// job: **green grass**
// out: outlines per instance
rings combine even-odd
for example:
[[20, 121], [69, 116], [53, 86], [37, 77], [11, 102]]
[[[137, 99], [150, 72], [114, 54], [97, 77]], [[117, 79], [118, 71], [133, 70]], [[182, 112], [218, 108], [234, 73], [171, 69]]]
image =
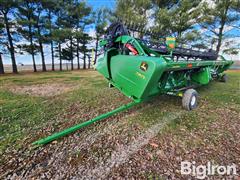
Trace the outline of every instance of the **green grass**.
[[232, 71], [234, 72], [228, 72], [228, 83], [216, 83], [212, 82], [209, 86], [204, 86], [199, 89], [201, 93], [201, 95], [212, 102], [216, 102], [226, 104], [232, 103], [235, 104], [240, 104], [240, 96], [239, 98], [240, 92], [240, 72], [236, 72]]
[[[58, 127], [65, 128], [60, 124], [68, 121], [68, 118], [74, 117], [74, 114], [84, 115], [96, 110], [101, 112], [106, 111], [112, 106], [116, 107], [127, 102], [129, 100], [116, 90], [107, 88], [107, 83], [97, 72], [91, 71], [74, 71], [72, 72], [66, 71], [64, 72], [52, 72], [32, 74], [10, 75], [0, 77], [0, 83], [2, 86], [0, 89], [0, 138], [1, 142], [0, 147], [0, 153], [2, 153], [8, 148], [19, 148], [24, 145], [26, 139], [30, 138], [29, 143], [32, 139], [36, 139], [35, 134], [39, 135], [39, 131], [43, 128]], [[239, 84], [240, 72], [229, 72], [229, 83], [211, 82], [209, 85], [199, 88], [198, 91], [201, 96], [199, 109], [191, 112], [187, 112], [181, 108], [181, 99], [177, 97], [159, 96], [146, 103], [140, 105], [133, 110], [138, 114], [128, 118], [129, 124], [136, 123], [145, 128], [149, 127], [155, 123], [160, 122], [164, 116], [173, 113], [182, 113], [181, 117], [177, 118], [170, 122], [166, 132], [176, 132], [183, 127], [192, 132], [202, 126], [201, 118], [205, 118], [206, 122], [210, 123], [217, 118], [217, 112], [211, 113], [210, 109], [213, 109], [217, 107], [230, 108], [239, 113], [240, 111], [240, 101]], [[54, 83], [61, 83], [66, 86], [69, 84], [77, 85], [78, 87], [69, 92], [51, 97], [43, 97], [12, 93], [10, 89], [15, 86], [28, 86], [37, 84]], [[73, 105], [78, 105], [74, 110]], [[207, 108], [210, 112], [205, 112]]]
[[[29, 133], [32, 133], [32, 137], [41, 127], [46, 127], [46, 123], [55, 122], [59, 117], [65, 117], [64, 116], [66, 109], [68, 109], [70, 105], [76, 102], [86, 102], [85, 106], [91, 107], [91, 103], [94, 104], [96, 100], [91, 97], [92, 95], [96, 94], [95, 88], [103, 88], [103, 85], [108, 85], [102, 78], [100, 82], [91, 78], [81, 77], [81, 73], [57, 72], [55, 73], [30, 74], [17, 76], [11, 75], [0, 77], [0, 83], [3, 85], [0, 89], [0, 118], [1, 122], [0, 127], [0, 137], [1, 141], [0, 148], [1, 153], [5, 151], [7, 147], [13, 146], [20, 147], [26, 137], [28, 137]], [[76, 85], [80, 85], [80, 88], [77, 88], [70, 92], [51, 97], [43, 97], [12, 93], [9, 89], [15, 86], [26, 86], [38, 84], [50, 83], [52, 82], [56, 83], [61, 83], [66, 86], [70, 83]], [[61, 122], [65, 120], [62, 118]], [[87, 104], [88, 100], [90, 104]], [[93, 81], [94, 85], [91, 84]]]

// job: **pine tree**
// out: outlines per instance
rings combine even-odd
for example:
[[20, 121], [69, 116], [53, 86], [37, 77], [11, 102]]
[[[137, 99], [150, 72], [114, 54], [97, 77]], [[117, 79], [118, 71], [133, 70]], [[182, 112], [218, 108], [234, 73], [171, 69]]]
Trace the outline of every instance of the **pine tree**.
[[[69, 48], [72, 55], [71, 66], [72, 71], [73, 69], [73, 58], [75, 57], [74, 50], [75, 49], [74, 44], [80, 45], [79, 44], [78, 39], [74, 39], [75, 34], [79, 32], [80, 30], [80, 33], [84, 31], [84, 27], [87, 25], [92, 23], [92, 20], [89, 16], [91, 12], [91, 8], [87, 6], [85, 2], [81, 2], [75, 1], [71, 3], [68, 3], [67, 8], [67, 12], [68, 12], [66, 20], [67, 20], [66, 27], [70, 29], [75, 29], [75, 31], [72, 31], [68, 33], [71, 34], [71, 35], [69, 39], [70, 44]], [[77, 49], [77, 54], [79, 50], [79, 48], [78, 46]], [[77, 42], [75, 43], [75, 40], [77, 40]]]
[[4, 24], [8, 39], [8, 49], [10, 53], [12, 62], [12, 69], [13, 73], [18, 73], [15, 56], [15, 50], [13, 42], [13, 35], [11, 31], [12, 25], [13, 27], [13, 22], [11, 22], [10, 16], [13, 16], [14, 14], [14, 10], [16, 7], [17, 6], [16, 1], [12, 0], [4, 1], [6, 0], [0, 0], [0, 14], [3, 15], [3, 20]]
[[82, 36], [83, 32], [79, 31], [76, 31], [74, 37], [75, 35], [76, 43], [73, 45], [76, 47], [76, 51], [77, 63], [77, 69], [80, 69], [80, 39], [81, 39], [83, 35]]
[[[76, 20], [73, 15], [74, 15], [75, 7], [74, 2], [75, 1], [71, 0], [67, 2], [63, 1], [61, 2], [64, 9], [62, 9], [62, 13], [63, 12], [60, 18], [61, 20], [61, 25], [64, 30], [65, 33], [66, 31], [65, 38], [65, 44], [68, 46], [61, 51], [65, 53], [61, 53], [63, 54], [63, 58], [65, 57], [64, 54], [66, 54], [66, 57], [71, 59], [67, 59], [65, 60], [69, 60], [71, 64], [71, 70], [75, 69], [74, 68], [73, 63], [74, 54], [73, 53], [73, 37], [72, 37], [74, 33], [73, 32], [74, 25], [76, 24]], [[68, 54], [70, 53], [71, 55]]]
[[63, 1], [58, 1], [55, 8], [56, 21], [55, 24], [56, 28], [53, 29], [52, 34], [52, 40], [56, 42], [57, 46], [55, 51], [56, 53], [55, 57], [58, 57], [59, 59], [60, 72], [61, 70], [62, 72], [62, 43], [64, 43], [67, 35], [66, 34], [64, 30], [65, 30], [65, 28], [64, 17], [66, 16], [66, 12], [65, 8], [64, 3]]
[[170, 9], [177, 5], [181, 0], [152, 0], [153, 5], [157, 7], [159, 9], [163, 8], [166, 9]]
[[4, 18], [0, 17], [0, 74], [4, 74], [4, 68], [2, 56], [3, 54], [4, 49], [5, 51], [4, 38], [3, 40], [4, 34], [4, 26], [3, 19]]
[[[66, 61], [71, 62], [72, 60], [72, 54], [70, 48], [63, 48], [61, 52], [61, 59]], [[68, 71], [68, 68], [67, 69]]]
[[[69, 41], [66, 41], [67, 47], [71, 54], [70, 59], [71, 57], [70, 63], [71, 61], [71, 68], [73, 71], [73, 59], [74, 59], [76, 55], [79, 69], [80, 67], [79, 56], [80, 56], [79, 52], [80, 49], [79, 44], [80, 46], [79, 38], [84, 30], [84, 26], [91, 24], [92, 22], [91, 17], [90, 19], [91, 8], [87, 6], [85, 2], [71, 1], [66, 4], [65, 3], [66, 10], [66, 14], [60, 18], [62, 18], [62, 23], [64, 27], [68, 32], [68, 36], [66, 37]], [[75, 53], [76, 50], [76, 54]]]
[[63, 55], [63, 50], [66, 48], [62, 48], [62, 44], [65, 44], [68, 37], [69, 36], [68, 31], [69, 30], [63, 29], [55, 29], [54, 31], [53, 29], [52, 36], [52, 40], [56, 42], [57, 46], [55, 52], [56, 52], [55, 57], [58, 57], [59, 59], [60, 72], [61, 70], [62, 72], [62, 60], [66, 59]]
[[[194, 25], [198, 22], [199, 10], [198, 8], [200, 1], [196, 0], [179, 0], [177, 1], [171, 1], [160, 4], [159, 5], [155, 12], [155, 22], [154, 31], [158, 33], [160, 37], [161, 36], [173, 36], [177, 37], [179, 43], [180, 42], [184, 42], [186, 37], [184, 36], [186, 32], [190, 33], [189, 31], [193, 29]], [[196, 34], [194, 33], [189, 36]]]
[[4, 74], [4, 69], [2, 57], [2, 53], [0, 51], [0, 74]]
[[236, 8], [237, 0], [225, 0], [217, 1], [219, 0], [214, 0], [214, 5], [213, 7], [209, 7], [207, 3], [203, 3], [202, 8], [202, 14], [204, 15], [200, 24], [201, 26], [205, 28], [212, 34], [213, 38], [216, 38], [217, 42], [216, 48], [216, 52], [219, 53], [222, 45], [223, 40], [226, 36], [224, 33], [224, 29], [226, 25], [230, 26], [234, 24], [235, 22], [239, 20], [239, 15], [237, 15], [233, 13], [230, 13]]
[[43, 9], [45, 9], [47, 14], [46, 15], [45, 19], [48, 20], [45, 23], [45, 27], [48, 31], [47, 39], [50, 43], [51, 49], [52, 67], [52, 71], [56, 70], [55, 69], [54, 64], [54, 43], [52, 37], [52, 31], [57, 27], [55, 27], [53, 19], [54, 19], [54, 15], [56, 12], [57, 8], [56, 8], [58, 1], [56, 0], [43, 0], [42, 3]]
[[34, 26], [36, 29], [36, 37], [38, 40], [40, 53], [42, 61], [42, 71], [45, 72], [46, 70], [45, 58], [44, 53], [43, 46], [44, 38], [44, 34], [43, 36], [42, 32], [44, 29], [43, 9], [42, 4], [41, 2], [37, 2], [35, 3], [36, 7], [36, 8], [33, 19], [35, 22]]
[[35, 22], [33, 18], [34, 18], [34, 12], [36, 9], [36, 8], [35, 4], [30, 1], [25, 0], [20, 3], [18, 7], [18, 12], [16, 16], [17, 21], [19, 26], [17, 28], [23, 38], [27, 40], [31, 44], [22, 44], [20, 47], [22, 50], [32, 55], [33, 67], [34, 72], [37, 72], [36, 64], [35, 59], [35, 55], [39, 50], [39, 48], [34, 41], [35, 28], [34, 27]]
[[[116, 18], [119, 19], [130, 26], [131, 26], [131, 28], [141, 31], [143, 31], [147, 29], [150, 15], [150, 10], [152, 9], [152, 5], [151, 0], [119, 0], [117, 1], [117, 5], [114, 15], [115, 13]], [[144, 34], [140, 34], [141, 37]]]
[[86, 33], [83, 33], [82, 36], [82, 38], [78, 39], [81, 41], [78, 41], [82, 44], [81, 45], [79, 48], [83, 55], [82, 60], [83, 58], [83, 69], [86, 69], [87, 65], [86, 67], [87, 64], [86, 62], [87, 54], [87, 53], [91, 51], [91, 50], [88, 49], [87, 44], [89, 44], [89, 41], [91, 41], [91, 37]]
[[107, 26], [108, 23], [107, 22], [109, 14], [109, 10], [105, 8], [101, 8], [99, 9], [98, 9], [94, 15], [95, 23], [96, 38], [95, 51], [94, 64], [95, 64], [97, 59], [98, 45], [99, 41], [101, 36], [104, 35], [105, 31], [104, 30]]

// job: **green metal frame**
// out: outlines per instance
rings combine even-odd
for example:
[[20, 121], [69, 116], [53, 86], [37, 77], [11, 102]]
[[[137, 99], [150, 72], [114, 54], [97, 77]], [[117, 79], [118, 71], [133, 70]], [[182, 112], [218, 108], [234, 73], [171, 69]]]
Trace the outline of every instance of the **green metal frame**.
[[[213, 60], [203, 61], [189, 61], [181, 59], [177, 62], [172, 59], [171, 54], [167, 55], [162, 55], [150, 49], [134, 38], [126, 35], [120, 36], [115, 40], [116, 45], [122, 44], [122, 48], [127, 43], [131, 43], [138, 52], [138, 56], [122, 54], [117, 48], [111, 48], [106, 51], [104, 57], [99, 59], [96, 69], [113, 85], [117, 88], [124, 94], [138, 103], [158, 94], [171, 93], [177, 94], [185, 88], [194, 86], [205, 85], [209, 83], [214, 77], [214, 72], [217, 77], [221, 77], [224, 71], [228, 69], [233, 63], [233, 61], [227, 61], [222, 56], [220, 61]], [[148, 68], [145, 72], [141, 68], [142, 63], [147, 64]], [[174, 43], [173, 41], [168, 43]]]
[[[158, 94], [169, 94], [181, 96], [184, 89], [196, 85], [205, 85], [209, 83], [209, 81], [213, 79], [213, 74], [218, 77], [222, 76], [224, 71], [228, 69], [233, 63], [233, 61], [228, 61], [221, 57], [222, 61], [216, 61], [212, 60], [206, 61], [192, 61], [180, 60], [176, 63], [171, 57], [171, 52], [167, 55], [162, 55], [150, 49], [134, 38], [126, 35], [118, 37], [115, 41], [116, 44], [124, 44], [128, 43], [132, 44], [139, 54], [137, 56], [121, 54], [117, 48], [111, 48], [106, 51], [103, 58], [99, 58], [96, 68], [111, 84], [117, 88], [124, 94], [134, 100], [134, 101], [109, 112], [96, 117], [88, 121], [79, 124], [47, 137], [34, 142], [33, 145], [41, 145], [46, 144], [52, 141], [74, 132], [84, 127], [109, 117], [115, 114], [128, 109], [141, 102], [153, 97]], [[106, 40], [101, 40], [99, 45], [104, 46], [109, 42]], [[172, 40], [167, 43], [169, 44], [176, 43]]]

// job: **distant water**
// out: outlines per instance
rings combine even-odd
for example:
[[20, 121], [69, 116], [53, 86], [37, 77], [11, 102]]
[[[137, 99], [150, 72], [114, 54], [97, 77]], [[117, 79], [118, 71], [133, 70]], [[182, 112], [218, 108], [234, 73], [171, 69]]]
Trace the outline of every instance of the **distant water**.
[[240, 66], [236, 65], [233, 65], [229, 68], [235, 70], [240, 70]]

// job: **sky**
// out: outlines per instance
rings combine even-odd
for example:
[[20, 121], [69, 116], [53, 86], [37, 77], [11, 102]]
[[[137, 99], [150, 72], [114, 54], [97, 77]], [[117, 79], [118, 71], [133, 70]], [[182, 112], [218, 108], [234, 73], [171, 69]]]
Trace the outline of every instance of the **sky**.
[[[104, 7], [111, 8], [109, 9], [114, 9], [116, 5], [116, 0], [86, 0], [87, 4], [93, 8], [93, 12], [94, 11], [99, 8]], [[32, 64], [32, 60], [30, 55], [24, 55], [16, 54], [16, 58], [17, 64]], [[50, 46], [48, 45], [44, 45], [44, 49], [46, 64], [50, 64], [51, 63], [51, 59]], [[237, 37], [233, 39], [233, 42], [236, 43], [240, 44], [240, 30], [232, 29], [230, 31], [228, 30], [230, 29], [226, 28], [229, 32], [227, 32], [232, 34], [232, 33], [237, 36]], [[228, 59], [235, 60], [240, 60], [240, 53], [236, 56], [237, 55], [233, 56], [226, 55], [224, 56]], [[3, 59], [4, 64], [11, 64], [11, 62], [10, 55], [6, 56], [4, 56]], [[94, 30], [94, 26], [90, 26], [90, 28], [88, 28], [88, 33], [92, 36], [94, 36], [95, 32]], [[37, 55], [36, 58], [36, 64], [41, 64], [41, 59], [40, 55]], [[94, 41], [93, 43], [88, 46], [92, 47], [94, 46]], [[58, 61], [56, 58], [55, 62], [58, 63]]]
[[111, 8], [115, 8], [116, 2], [116, 0], [86, 0], [87, 3], [95, 9], [102, 7], [107, 7], [113, 9]]

